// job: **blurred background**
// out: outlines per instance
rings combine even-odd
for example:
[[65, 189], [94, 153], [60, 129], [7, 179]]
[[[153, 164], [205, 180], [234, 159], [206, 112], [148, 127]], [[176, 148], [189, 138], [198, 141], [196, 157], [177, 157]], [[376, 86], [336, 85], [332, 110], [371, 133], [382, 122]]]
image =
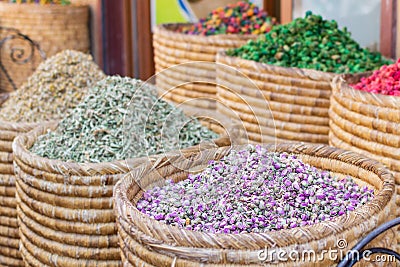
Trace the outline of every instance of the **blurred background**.
[[[30, 11], [29, 15], [22, 15], [21, 10], [15, 10], [15, 15], [7, 21], [7, 17], [11, 16], [9, 1], [1, 1], [5, 7], [0, 6], [0, 27], [12, 27], [33, 40], [43, 51], [47, 57], [57, 52], [67, 48], [90, 51], [96, 61], [104, 70], [108, 74], [117, 74], [139, 78], [146, 80], [154, 74], [153, 50], [152, 45], [152, 30], [154, 26], [161, 23], [186, 22], [193, 22], [217, 7], [237, 2], [234, 0], [91, 0], [70, 0], [71, 4], [81, 4], [87, 6], [88, 16], [85, 20], [81, 14], [82, 21], [71, 30], [72, 37], [61, 37], [68, 36], [68, 32], [63, 28], [57, 28], [52, 19], [43, 20], [50, 30], [53, 37], [58, 35], [59, 47], [46, 47], [45, 39], [41, 37], [46, 25], [26, 26], [35, 25], [28, 21], [21, 21], [21, 15], [25, 18], [34, 12]], [[398, 33], [399, 13], [396, 0], [338, 0], [334, 1], [324, 0], [305, 1], [301, 0], [252, 0], [271, 15], [277, 18], [279, 22], [286, 23], [298, 17], [303, 17], [307, 9], [320, 14], [324, 17], [338, 21], [340, 27], [346, 27], [350, 30], [357, 41], [373, 50], [379, 51], [388, 57], [395, 58], [399, 57], [400, 51], [400, 37]], [[19, 50], [9, 46], [9, 50], [4, 50], [7, 46], [0, 42], [2, 62], [1, 67], [9, 70], [6, 76], [16, 76], [11, 63], [6, 61], [9, 53]], [[13, 90], [7, 78], [2, 75], [0, 88], [4, 91]], [[26, 72], [31, 72], [44, 57], [37, 53], [35, 58]], [[17, 77], [13, 77], [17, 87], [21, 82]], [[10, 33], [2, 29], [3, 38]], [[21, 13], [20, 18], [17, 18], [17, 13]], [[65, 25], [69, 24], [57, 19]]]
[[[138, 0], [130, 1], [99, 1], [93, 0], [89, 1], [93, 6], [93, 11], [98, 12], [95, 16], [103, 18], [103, 27], [106, 31], [96, 33], [100, 36], [103, 32], [103, 46], [100, 50], [95, 44], [93, 48], [97, 53], [96, 57], [108, 73], [119, 73], [146, 79], [154, 73], [152, 58], [151, 33], [152, 26], [160, 23], [194, 21], [199, 17], [203, 17], [210, 11], [217, 7], [236, 2], [227, 0], [160, 0], [142, 1]], [[355, 39], [363, 45], [367, 46], [374, 50], [380, 51], [386, 56], [394, 58], [399, 56], [400, 52], [399, 47], [400, 43], [397, 39], [397, 18], [399, 14], [396, 9], [397, 0], [354, 0], [350, 1], [342, 0], [333, 1], [325, 0], [304, 1], [300, 0], [259, 0], [254, 2], [265, 9], [270, 15], [274, 16], [282, 23], [286, 23], [297, 17], [304, 16], [307, 9], [320, 14], [325, 18], [337, 20], [340, 27], [346, 27], [352, 32]], [[120, 49], [119, 57], [112, 52], [113, 47]], [[125, 16], [116, 16], [125, 9]], [[185, 5], [189, 7], [185, 10]], [[103, 49], [103, 54], [99, 53]]]

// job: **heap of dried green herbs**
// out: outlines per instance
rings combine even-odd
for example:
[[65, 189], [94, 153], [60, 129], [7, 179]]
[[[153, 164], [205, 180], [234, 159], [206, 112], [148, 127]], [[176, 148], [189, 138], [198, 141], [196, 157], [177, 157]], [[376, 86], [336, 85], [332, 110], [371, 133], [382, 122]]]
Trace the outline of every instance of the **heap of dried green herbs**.
[[157, 97], [157, 91], [155, 87], [138, 80], [116, 76], [111, 76], [101, 81], [90, 89], [86, 97], [75, 109], [72, 114], [63, 119], [56, 130], [40, 137], [31, 149], [34, 153], [47, 158], [78, 162], [106, 162], [157, 154], [198, 144], [203, 140], [215, 139], [217, 135], [200, 124], [196, 119], [185, 116], [181, 110], [162, 100]]
[[10, 94], [9, 98], [2, 106], [0, 110], [0, 119], [3, 120], [17, 122], [37, 122], [61, 119], [82, 100], [87, 91], [87, 88], [93, 85], [98, 81], [104, 78], [104, 74], [94, 61], [90, 55], [71, 50], [66, 50], [57, 54], [41, 63], [31, 77], [16, 91]]
[[287, 24], [274, 26], [270, 32], [256, 40], [251, 40], [244, 46], [227, 51], [228, 55], [278, 66], [303, 68], [336, 73], [356, 73], [370, 71], [376, 69], [385, 64], [389, 64], [394, 63], [390, 60], [383, 58], [381, 54], [377, 52], [372, 52], [365, 48], [363, 48], [351, 37], [351, 33], [345, 28], [339, 29], [337, 22], [323, 19], [320, 15], [313, 14], [309, 10], [304, 18], [298, 18]]

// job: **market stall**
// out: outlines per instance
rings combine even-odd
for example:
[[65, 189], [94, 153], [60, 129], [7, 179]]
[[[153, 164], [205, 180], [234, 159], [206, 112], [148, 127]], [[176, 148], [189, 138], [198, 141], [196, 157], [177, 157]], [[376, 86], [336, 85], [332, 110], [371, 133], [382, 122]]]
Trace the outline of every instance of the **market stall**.
[[[0, 2], [0, 28], [6, 23], [23, 28], [25, 33], [15, 30], [0, 42], [0, 71], [26, 77], [26, 81], [14, 84], [13, 91], [0, 97], [0, 266], [7, 266], [255, 266], [352, 266], [359, 262], [363, 266], [396, 266], [400, 260], [400, 175], [400, 109], [400, 60], [396, 59], [394, 42], [389, 51], [383, 41], [396, 39], [386, 31], [372, 26], [367, 33], [355, 25], [354, 20], [378, 19], [376, 15], [394, 2], [373, 0], [349, 17], [346, 1], [338, 1], [336, 18], [331, 3], [293, 3], [289, 5], [283, 1], [212, 1], [206, 0], [126, 1], [116, 2], [88, 0], [16, 1]], [[6, 69], [3, 50], [16, 56], [22, 62], [25, 55], [21, 47], [5, 45], [7, 38], [28, 41], [41, 58], [26, 76], [25, 66]], [[380, 25], [386, 25], [396, 14], [380, 18]]]

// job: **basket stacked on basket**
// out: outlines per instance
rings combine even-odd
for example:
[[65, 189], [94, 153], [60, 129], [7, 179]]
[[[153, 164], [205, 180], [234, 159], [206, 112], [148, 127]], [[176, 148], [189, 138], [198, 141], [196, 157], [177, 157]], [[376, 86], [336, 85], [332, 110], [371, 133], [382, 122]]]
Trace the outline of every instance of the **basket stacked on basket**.
[[[214, 63], [217, 51], [237, 47], [244, 44], [248, 40], [257, 38], [257, 35], [226, 35], [204, 36], [191, 35], [175, 32], [182, 24], [166, 24], [157, 26], [154, 32], [153, 39], [155, 68], [157, 74], [156, 79], [156, 83], [160, 93], [164, 98], [177, 103], [187, 102], [192, 105], [203, 108], [215, 110], [216, 106], [216, 98], [215, 73], [216, 67]], [[171, 67], [178, 64], [184, 64], [179, 66]], [[204, 63], [209, 61], [209, 64]]]
[[[21, 252], [25, 262], [32, 266], [48, 265], [55, 266], [120, 266], [118, 244], [115, 234], [114, 217], [111, 211], [112, 207], [111, 197], [113, 186], [123, 173], [130, 169], [122, 162], [109, 164], [93, 164], [84, 165], [45, 159], [34, 155], [27, 150], [34, 142], [37, 136], [46, 133], [48, 127], [42, 126], [33, 131], [30, 135], [22, 135], [14, 141], [14, 157], [18, 179], [16, 183], [21, 244]], [[56, 125], [49, 127], [54, 129]]]
[[[328, 113], [331, 90], [330, 83], [335, 74], [308, 69], [290, 68], [280, 67], [234, 57], [227, 56], [223, 51], [217, 55], [217, 77], [218, 98], [217, 111], [232, 117], [232, 111], [237, 114], [246, 129], [250, 140], [258, 142], [290, 141], [295, 142], [328, 143], [329, 121]], [[224, 65], [232, 66], [234, 68], [228, 68]]]
[[[215, 56], [218, 51], [238, 47], [270, 30], [276, 22], [274, 18], [269, 17], [267, 13], [249, 1], [240, 1], [212, 10], [207, 16], [192, 24], [168, 24], [160, 25], [154, 30], [153, 41], [155, 67], [157, 75], [156, 82], [161, 96], [177, 103], [187, 102], [187, 104], [201, 108], [215, 110], [216, 106], [215, 65]], [[178, 64], [183, 64], [179, 66], [171, 67]]]
[[[120, 266], [120, 258], [113, 212], [112, 197], [113, 186], [121, 177], [139, 164], [150, 155], [157, 155], [166, 150], [190, 147], [203, 141], [215, 139], [225, 145], [229, 138], [217, 139], [218, 135], [201, 126], [199, 122], [188, 117], [180, 110], [157, 98], [157, 89], [139, 80], [117, 76], [108, 76], [90, 88], [84, 99], [63, 119], [57, 124], [39, 127], [28, 133], [17, 137], [13, 144], [15, 170], [17, 177], [16, 187], [18, 220], [20, 228], [21, 250], [24, 261], [34, 265], [67, 266]], [[214, 142], [206, 143], [214, 147]]]
[[[50, 5], [28, 4], [22, 4], [8, 3], [3, 0], [0, 4], [0, 27], [14, 28], [38, 43], [40, 47], [45, 53], [47, 57], [51, 56], [65, 49], [72, 49], [88, 53], [90, 48], [89, 29], [89, 9], [87, 5], [64, 5], [54, 4]], [[8, 55], [15, 53], [14, 48], [20, 49], [24, 47], [23, 59], [32, 60], [32, 64], [17, 64], [8, 56], [4, 57], [2, 62], [5, 68], [12, 76], [14, 82], [18, 88], [33, 72], [42, 60], [37, 50], [31, 55], [31, 47], [27, 47], [26, 43], [18, 43], [14, 44], [11, 42], [5, 42], [4, 53]], [[2, 89], [9, 91], [14, 90], [9, 83], [2, 84]]]
[[[337, 175], [348, 175], [354, 177], [357, 183], [367, 185], [375, 189], [375, 198], [355, 211], [339, 217], [332, 221], [325, 221], [313, 225], [265, 233], [225, 234], [215, 234], [188, 230], [165, 224], [155, 220], [142, 213], [137, 209], [136, 204], [146, 190], [155, 186], [162, 186], [166, 179], [171, 179], [175, 182], [185, 180], [190, 172], [195, 172], [207, 165], [210, 160], [218, 160], [229, 153], [231, 148], [225, 147], [208, 150], [197, 153], [193, 153], [184, 159], [180, 156], [172, 157], [154, 164], [150, 163], [133, 171], [116, 184], [114, 195], [115, 207], [123, 266], [264, 266], [260, 255], [272, 247], [279, 248], [288, 253], [293, 250], [299, 251], [312, 250], [316, 253], [317, 257], [328, 249], [343, 249], [347, 251], [362, 237], [389, 218], [393, 218], [394, 205], [393, 201], [394, 191], [394, 183], [392, 174], [376, 161], [365, 158], [357, 154], [326, 146], [307, 144], [296, 145], [286, 144], [279, 144], [275, 147], [271, 145], [265, 146], [271, 151], [294, 153], [306, 163], [319, 168], [328, 170]], [[283, 266], [308, 266], [312, 264], [331, 265], [335, 262], [328, 257], [319, 257], [323, 261], [315, 262], [294, 262], [290, 260], [285, 262], [279, 262]], [[395, 242], [394, 231], [389, 231], [375, 240], [375, 246], [390, 246]], [[336, 242], [342, 239], [346, 241], [347, 248]]]
[[16, 186], [16, 178], [13, 165], [14, 153], [12, 146], [13, 140], [19, 135], [27, 132], [47, 121], [55, 120], [63, 116], [81, 100], [86, 90], [86, 86], [104, 77], [103, 73], [88, 55], [74, 51], [65, 51], [48, 59], [39, 66], [36, 71], [20, 89], [10, 94], [8, 99], [2, 105], [0, 111], [0, 188], [0, 224], [1, 228], [0, 239], [0, 264], [12, 266], [18, 266], [18, 262], [23, 266], [20, 253], [18, 252], [19, 244], [19, 239], [17, 225], [17, 202], [15, 198]]
[[[345, 73], [356, 75], [362, 75], [392, 61], [383, 58], [379, 53], [372, 52], [362, 47], [354, 40], [346, 29], [339, 29], [336, 21], [330, 20], [325, 20], [320, 16], [308, 11], [304, 18], [298, 18], [287, 24], [276, 26], [269, 32], [255, 41], [251, 40], [245, 45], [238, 48], [219, 53], [217, 57], [218, 110], [227, 114], [227, 108], [234, 110], [227, 115], [235, 114], [239, 116], [248, 132], [250, 138], [258, 142], [293, 142], [328, 143], [329, 121], [328, 113], [330, 102], [331, 88], [330, 83], [335, 75]], [[232, 67], [227, 68], [224, 64]]]
[[[120, 252], [117, 239], [113, 209], [112, 193], [114, 185], [122, 176], [147, 159], [139, 159], [106, 163], [71, 163], [39, 157], [28, 150], [34, 143], [38, 136], [45, 134], [48, 129], [55, 129], [57, 125], [39, 126], [28, 134], [21, 135], [15, 140], [13, 145], [17, 179], [18, 222], [20, 227], [21, 247], [21, 253], [25, 262], [32, 266], [120, 266]], [[229, 145], [229, 140], [223, 138], [218, 140], [216, 144], [222, 146]]]
[[24, 133], [34, 128], [39, 124], [31, 123], [27, 123], [23, 124], [19, 123], [2, 123], [0, 130], [0, 201], [0, 265], [7, 266], [24, 266], [19, 250], [19, 237], [17, 219], [17, 212], [16, 210], [17, 202], [15, 198], [15, 179], [13, 163], [13, 158], [12, 143], [15, 137], [19, 134]]
[[[400, 97], [371, 93], [354, 89], [347, 82], [350, 78], [336, 78], [332, 84], [333, 92], [331, 100], [330, 117], [330, 126], [329, 141], [331, 145], [341, 148], [351, 150], [377, 160], [383, 163], [394, 171], [395, 180], [397, 185], [397, 191], [396, 202], [398, 206], [396, 210], [396, 216], [400, 216]], [[397, 234], [398, 248], [400, 252], [400, 229]]]

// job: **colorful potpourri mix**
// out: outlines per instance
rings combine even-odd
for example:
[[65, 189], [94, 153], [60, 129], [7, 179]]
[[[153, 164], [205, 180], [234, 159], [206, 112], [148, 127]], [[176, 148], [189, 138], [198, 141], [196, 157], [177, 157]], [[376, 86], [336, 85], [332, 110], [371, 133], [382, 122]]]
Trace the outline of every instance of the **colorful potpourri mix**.
[[382, 94], [385, 95], [400, 96], [400, 59], [398, 59], [396, 63], [390, 65], [386, 65], [382, 66], [379, 70], [374, 71], [371, 76], [361, 78], [360, 82], [351, 86], [358, 90], [366, 91], [372, 93]]
[[372, 199], [374, 195], [373, 190], [359, 186], [349, 177], [342, 179], [335, 178], [329, 172], [318, 169], [305, 163], [292, 154], [269, 152], [261, 146], [250, 146], [240, 151], [233, 150], [219, 162], [211, 161], [206, 169], [197, 175], [189, 175], [187, 179], [176, 183], [168, 179], [165, 186], [153, 188], [145, 192], [136, 205], [139, 210], [154, 219], [168, 224], [191, 230], [215, 233], [235, 233], [264, 232], [310, 225], [337, 217], [354, 210]]
[[54, 4], [69, 5], [71, 4], [70, 0], [11, 0], [8, 2], [12, 3], [23, 4], [27, 3], [28, 4], [38, 4], [43, 5]]
[[275, 18], [269, 17], [267, 13], [254, 4], [247, 1], [239, 1], [239, 2], [215, 9], [205, 18], [200, 19], [198, 22], [190, 26], [184, 26], [177, 31], [187, 34], [196, 35], [207, 35], [205, 36], [221, 34], [253, 34], [255, 35], [269, 32], [276, 23]]

